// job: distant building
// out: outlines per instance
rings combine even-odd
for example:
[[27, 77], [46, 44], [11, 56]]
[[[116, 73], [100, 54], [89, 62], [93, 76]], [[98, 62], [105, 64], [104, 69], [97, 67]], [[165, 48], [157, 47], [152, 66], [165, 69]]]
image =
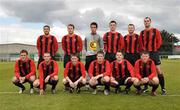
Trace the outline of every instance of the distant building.
[[[8, 44], [0, 44], [0, 61], [15, 61], [18, 57], [19, 59], [19, 53], [22, 49], [26, 49], [28, 51], [29, 55], [29, 57], [35, 60], [36, 62], [38, 59], [38, 54], [37, 50], [36, 45], [25, 44], [17, 43], [12, 43]], [[62, 60], [64, 55], [64, 51], [63, 53], [61, 42], [58, 42], [58, 46], [59, 48], [57, 54], [61, 55], [60, 56], [60, 57], [57, 58], [61, 60]], [[82, 58], [83, 59], [85, 59], [85, 51], [83, 46]]]

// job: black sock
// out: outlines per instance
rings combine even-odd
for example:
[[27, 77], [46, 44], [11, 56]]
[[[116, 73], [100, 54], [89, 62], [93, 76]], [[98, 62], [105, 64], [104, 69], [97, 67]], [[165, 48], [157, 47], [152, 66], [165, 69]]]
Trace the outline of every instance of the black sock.
[[148, 89], [148, 83], [147, 83], [145, 84], [144, 85], [144, 89]]
[[77, 88], [80, 88], [85, 85], [83, 83], [79, 82], [77, 86]]
[[33, 89], [33, 82], [32, 81], [28, 81], [30, 85], [30, 89]]
[[15, 84], [15, 85], [23, 89], [26, 87], [22, 86], [24, 85], [18, 82], [13, 84]]
[[152, 92], [155, 92], [158, 87], [158, 85], [152, 85]]
[[51, 81], [52, 85], [52, 90], [55, 89], [56, 86], [58, 82], [58, 80], [56, 81], [57, 80], [53, 80]]
[[133, 84], [134, 83], [130, 80], [128, 80], [126, 86], [125, 90], [126, 89], [129, 89]]
[[109, 82], [107, 82], [103, 85], [105, 85], [105, 90], [110, 90], [110, 86]]
[[158, 74], [159, 81], [161, 88], [161, 89], [165, 89], [165, 83], [163, 74]]
[[97, 88], [95, 84], [95, 86], [91, 86], [91, 85], [89, 86], [93, 89], [96, 89]]
[[141, 89], [141, 87], [139, 86], [134, 86], [139, 92]]

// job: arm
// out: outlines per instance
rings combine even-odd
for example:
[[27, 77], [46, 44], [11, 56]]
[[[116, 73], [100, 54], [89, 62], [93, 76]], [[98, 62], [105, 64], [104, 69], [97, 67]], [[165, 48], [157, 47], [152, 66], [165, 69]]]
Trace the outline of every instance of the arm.
[[156, 30], [156, 35], [157, 33], [156, 40], [156, 48], [159, 49], [161, 47], [162, 43], [162, 39], [161, 34], [159, 30]]
[[104, 75], [102, 76], [111, 76], [112, 75], [111, 70], [111, 68], [109, 67], [111, 67], [109, 62], [107, 60], [106, 63], [106, 72], [102, 74]]
[[51, 75], [50, 73], [50, 77], [52, 77], [56, 75], [58, 75], [58, 65], [56, 61], [53, 61], [54, 65], [54, 71]]
[[139, 51], [141, 51], [145, 50], [142, 43], [142, 32], [140, 32], [140, 36], [138, 38], [139, 48], [140, 46]]
[[42, 66], [40, 64], [38, 72], [39, 74], [40, 87], [40, 89], [43, 89], [44, 83], [44, 76]]
[[139, 62], [136, 61], [135, 66], [135, 75], [138, 79], [142, 79], [141, 78], [139, 67]]
[[81, 68], [82, 78], [85, 78], [86, 76], [86, 71], [84, 66], [81, 62], [80, 64]]
[[61, 42], [62, 42], [62, 48], [65, 53], [66, 49], [64, 45], [65, 45], [65, 39], [64, 41], [65, 37], [64, 35]]
[[104, 49], [106, 53], [107, 51], [107, 43], [106, 34], [104, 34], [103, 39], [104, 45]]
[[54, 48], [55, 54], [58, 50], [58, 43], [56, 37], [54, 37]]
[[94, 66], [92, 61], [89, 67], [88, 72], [90, 78], [93, 77], [93, 73], [94, 69], [93, 66]]
[[122, 35], [120, 35], [120, 41], [119, 46], [119, 50], [123, 50], [124, 48], [124, 39]]
[[127, 66], [129, 73], [130, 71], [131, 77], [135, 77], [134, 70], [133, 66], [127, 61]]
[[78, 36], [78, 42], [79, 40], [78, 45], [78, 52], [81, 52], [83, 48], [82, 40], [80, 36]]
[[156, 76], [156, 67], [153, 61], [152, 62], [151, 67], [151, 71], [152, 73], [147, 77], [150, 79], [151, 79]]
[[20, 74], [18, 73], [20, 73], [19, 69], [18, 60], [17, 60], [14, 67], [14, 72], [16, 77], [19, 78], [20, 78]]
[[27, 77], [24, 78], [28, 79], [33, 75], [34, 75], [36, 71], [35, 68], [35, 64], [33, 60], [31, 60], [30, 65], [31, 69], [29, 74], [25, 76]]
[[85, 37], [84, 44], [85, 49], [87, 52], [87, 41]]

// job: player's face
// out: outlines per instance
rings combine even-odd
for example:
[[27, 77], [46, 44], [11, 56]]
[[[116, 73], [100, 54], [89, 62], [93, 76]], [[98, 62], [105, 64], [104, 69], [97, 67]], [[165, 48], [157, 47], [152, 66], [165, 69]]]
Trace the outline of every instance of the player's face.
[[130, 26], [132, 25], [128, 26], [128, 30], [129, 34], [133, 34], [135, 29], [134, 26]]
[[78, 58], [76, 56], [72, 56], [71, 59], [73, 65], [76, 65], [78, 61]]
[[96, 33], [97, 29], [96, 25], [92, 25], [90, 26], [91, 30], [92, 33]]
[[147, 18], [148, 19], [144, 19], [144, 22], [145, 28], [149, 28], [151, 25], [151, 20]]
[[49, 35], [50, 29], [48, 27], [44, 27], [44, 29], [43, 30], [45, 35]]
[[142, 54], [141, 57], [142, 60], [145, 64], [147, 62], [149, 58], [149, 54]]
[[22, 53], [21, 52], [20, 57], [22, 60], [23, 61], [25, 61], [27, 57], [27, 54], [26, 53]]
[[120, 61], [123, 59], [123, 54], [121, 52], [117, 52], [116, 57], [117, 60]]
[[99, 63], [102, 63], [104, 60], [104, 55], [102, 54], [97, 54], [97, 59]]
[[68, 31], [68, 34], [73, 34], [74, 33], [74, 29], [73, 26], [69, 26], [67, 27]]
[[111, 23], [109, 24], [110, 30], [111, 31], [115, 31], [116, 29], [116, 25], [117, 27], [116, 23]]
[[51, 58], [50, 53], [45, 53], [44, 56], [44, 60], [47, 62], [49, 62]]

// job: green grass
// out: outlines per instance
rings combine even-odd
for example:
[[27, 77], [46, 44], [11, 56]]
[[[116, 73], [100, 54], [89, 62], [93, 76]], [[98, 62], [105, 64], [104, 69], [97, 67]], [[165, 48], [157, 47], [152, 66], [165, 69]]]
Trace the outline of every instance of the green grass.
[[[60, 80], [57, 86], [57, 94], [52, 95], [50, 92], [50, 87], [47, 88], [47, 92], [45, 96], [40, 96], [36, 93], [32, 95], [31, 96], [28, 92], [29, 86], [30, 85], [26, 84], [26, 91], [22, 94], [18, 94], [13, 92], [18, 92], [18, 88], [14, 86], [11, 82], [11, 80], [14, 74], [13, 71], [14, 62], [1, 62], [0, 65], [0, 110], [56, 110], [124, 110], [155, 110], [153, 109], [162, 110], [180, 110], [180, 74], [180, 61], [176, 60], [163, 60], [162, 63], [162, 69], [164, 73], [166, 80], [167, 96], [163, 96], [159, 95], [157, 97], [153, 97], [148, 94], [144, 94], [140, 96], [136, 96], [134, 92], [135, 92], [134, 88], [132, 86], [132, 91], [129, 95], [121, 94], [123, 93], [117, 95], [113, 93], [112, 93], [108, 96], [104, 96], [103, 93], [98, 93], [97, 95], [93, 95], [88, 91], [83, 91], [79, 94], [74, 93], [72, 94], [67, 93], [69, 92], [64, 92], [62, 91], [63, 87], [62, 83], [63, 68], [62, 63], [59, 63], [60, 70], [59, 74], [60, 78]], [[160, 88], [158, 88], [158, 94], [160, 94]], [[6, 92], [11, 92], [9, 93]]]

